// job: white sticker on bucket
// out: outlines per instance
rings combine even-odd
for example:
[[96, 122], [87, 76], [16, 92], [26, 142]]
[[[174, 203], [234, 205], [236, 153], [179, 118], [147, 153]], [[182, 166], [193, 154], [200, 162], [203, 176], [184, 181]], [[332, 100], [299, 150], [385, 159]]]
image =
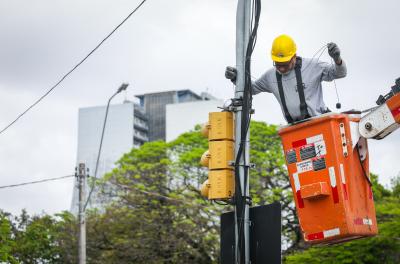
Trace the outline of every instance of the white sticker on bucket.
[[319, 141], [323, 141], [323, 135], [321, 134], [307, 138], [306, 139], [307, 144], [309, 144], [314, 143]]
[[329, 173], [331, 185], [331, 187], [335, 187], [337, 186], [336, 181], [335, 168], [333, 167], [329, 167]]
[[301, 190], [300, 189], [300, 183], [298, 175], [298, 173], [293, 173], [292, 177], [293, 175], [293, 178], [296, 192], [297, 191]]
[[327, 154], [326, 150], [326, 146], [324, 141], [322, 140], [323, 141], [318, 141], [314, 143], [315, 151], [317, 157], [323, 156]]
[[323, 231], [324, 237], [325, 238], [334, 236], [339, 235], [340, 235], [340, 229], [338, 228], [334, 228], [336, 229], [327, 230]]
[[346, 184], [345, 176], [344, 172], [344, 168], [343, 164], [340, 164], [340, 173], [343, 185], [344, 184]]
[[372, 227], [372, 220], [367, 218], [364, 218], [363, 220], [363, 224], [366, 225], [371, 225]]
[[297, 169], [297, 173], [307, 172], [308, 171], [312, 171], [313, 169], [313, 165], [311, 160], [307, 160], [305, 161], [304, 161], [296, 163]]

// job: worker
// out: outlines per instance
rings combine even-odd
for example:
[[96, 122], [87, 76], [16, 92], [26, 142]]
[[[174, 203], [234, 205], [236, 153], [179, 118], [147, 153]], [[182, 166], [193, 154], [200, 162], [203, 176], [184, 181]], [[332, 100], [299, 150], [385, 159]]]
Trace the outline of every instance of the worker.
[[[329, 55], [333, 58], [334, 64], [319, 61], [315, 59], [302, 58], [296, 55], [297, 48], [294, 40], [290, 37], [286, 35], [279, 35], [273, 42], [271, 52], [274, 67], [267, 71], [258, 79], [252, 83], [252, 94], [257, 94], [261, 92], [273, 93], [280, 104], [283, 113], [288, 123], [292, 123], [325, 113], [330, 112], [323, 100], [323, 95], [321, 81], [331, 81], [335, 79], [342, 78], [346, 76], [347, 71], [345, 63], [341, 57], [340, 50], [334, 42], [327, 45]], [[235, 83], [237, 72], [234, 67], [227, 67], [225, 73], [226, 78]]]

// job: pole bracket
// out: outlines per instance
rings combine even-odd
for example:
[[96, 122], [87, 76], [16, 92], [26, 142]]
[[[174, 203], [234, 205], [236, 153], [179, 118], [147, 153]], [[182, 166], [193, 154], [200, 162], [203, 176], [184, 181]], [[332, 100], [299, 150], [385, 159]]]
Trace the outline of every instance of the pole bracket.
[[[239, 162], [238, 166], [244, 167], [248, 168], [253, 169], [256, 167], [255, 163], [244, 164], [240, 164]], [[231, 166], [235, 167], [236, 165], [235, 161], [228, 161], [228, 165]]]

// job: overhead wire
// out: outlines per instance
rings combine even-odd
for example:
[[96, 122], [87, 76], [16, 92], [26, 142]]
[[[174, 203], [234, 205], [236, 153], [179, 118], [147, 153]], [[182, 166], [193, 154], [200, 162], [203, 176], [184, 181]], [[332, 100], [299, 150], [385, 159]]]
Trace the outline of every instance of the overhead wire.
[[0, 186], [0, 189], [11, 188], [18, 187], [22, 186], [35, 184], [52, 181], [60, 180], [73, 177], [76, 175], [67, 175], [65, 176], [58, 177], [54, 178], [51, 178], [34, 181], [22, 183], [16, 184], [6, 185]]
[[161, 198], [165, 198], [164, 199], [172, 202], [176, 202], [189, 205], [194, 207], [203, 208], [208, 208], [208, 206], [206, 205], [199, 204], [195, 204], [189, 201], [182, 199], [170, 197], [159, 193], [147, 191], [131, 186], [127, 187], [121, 187], [124, 189], [130, 190], [132, 189], [136, 191], [149, 196], [153, 196]]
[[0, 135], [3, 133], [13, 125], [23, 116], [40, 102], [46, 97], [56, 88], [73, 72], [84, 62], [107, 40], [133, 15], [147, 0], [143, 0], [123, 21], [119, 24], [93, 49], [80, 61], [69, 71], [54, 85], [47, 91], [38, 99], [25, 110], [20, 114], [10, 123], [6, 126], [0, 131]]

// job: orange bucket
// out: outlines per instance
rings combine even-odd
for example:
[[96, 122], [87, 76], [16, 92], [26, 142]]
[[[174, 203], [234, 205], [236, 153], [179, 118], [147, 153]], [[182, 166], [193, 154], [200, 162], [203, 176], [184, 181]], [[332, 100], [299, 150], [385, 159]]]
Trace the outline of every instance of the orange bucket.
[[285, 127], [279, 130], [285, 155], [291, 185], [293, 193], [300, 225], [305, 241], [313, 244], [326, 243], [336, 243], [374, 235], [378, 233], [372, 190], [369, 178], [369, 170], [367, 141], [359, 136], [358, 127], [359, 117], [355, 117], [345, 114], [331, 114], [313, 118], [308, 121]]

